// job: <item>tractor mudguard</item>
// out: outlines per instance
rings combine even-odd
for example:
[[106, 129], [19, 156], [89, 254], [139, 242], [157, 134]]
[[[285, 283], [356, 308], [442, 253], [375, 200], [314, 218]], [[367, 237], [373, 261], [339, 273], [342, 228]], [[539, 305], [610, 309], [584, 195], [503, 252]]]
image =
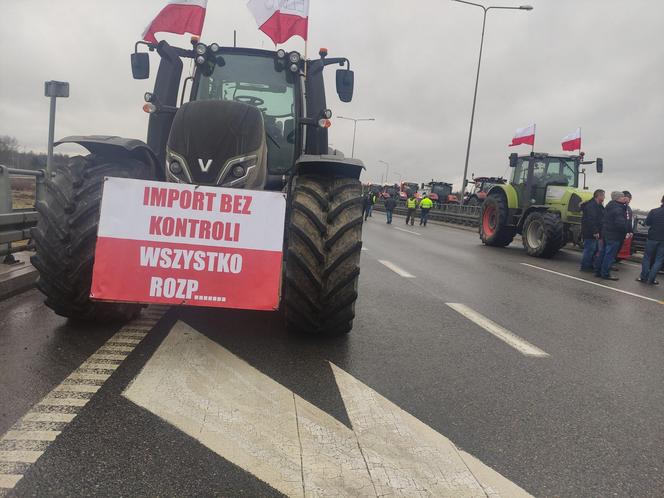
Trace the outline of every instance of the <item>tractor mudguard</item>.
[[491, 188], [487, 194], [487, 196], [500, 192], [504, 194], [508, 204], [508, 209], [518, 209], [519, 207], [518, 193], [512, 185], [508, 184], [502, 184], [500, 185], [496, 185]]
[[317, 174], [325, 176], [359, 179], [362, 170], [366, 169], [361, 160], [356, 159], [346, 158], [340, 155], [309, 155], [303, 154], [296, 162], [296, 170], [298, 174]]
[[163, 168], [159, 168], [159, 163], [156, 155], [148, 145], [141, 140], [124, 138], [116, 136], [91, 135], [89, 136], [68, 136], [54, 143], [55, 146], [67, 143], [75, 143], [80, 145], [92, 153], [107, 157], [128, 157], [139, 160], [149, 165], [153, 172], [154, 179], [165, 180]]

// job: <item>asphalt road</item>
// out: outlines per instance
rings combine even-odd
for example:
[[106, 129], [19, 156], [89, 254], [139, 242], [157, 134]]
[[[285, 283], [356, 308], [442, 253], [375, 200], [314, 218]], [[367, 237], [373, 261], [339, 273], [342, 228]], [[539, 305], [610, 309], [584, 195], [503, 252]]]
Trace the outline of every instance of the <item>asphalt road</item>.
[[[639, 267], [624, 262], [618, 282], [604, 283], [577, 271], [580, 254], [565, 251], [553, 260], [530, 259], [517, 244], [505, 249], [484, 248], [475, 232], [441, 226], [407, 227], [399, 216], [390, 227], [378, 212], [365, 224], [360, 291], [354, 330], [348, 337], [324, 340], [291, 336], [283, 330], [278, 314], [227, 310], [171, 309], [161, 318], [107, 380], [96, 382], [100, 387], [70, 423], [53, 423], [62, 432], [54, 442], [38, 446], [46, 452], [31, 465], [0, 464], [0, 474], [25, 473], [9, 496], [268, 496], [281, 494], [246, 470], [124, 396], [179, 320], [347, 427], [352, 426], [329, 361], [362, 382], [535, 496], [664, 496], [664, 319], [664, 290], [635, 283]], [[119, 330], [119, 326], [75, 327], [45, 308], [36, 290], [0, 302], [0, 433], [4, 434]], [[544, 354], [527, 355], [529, 346]], [[30, 441], [18, 449], [33, 449]]]

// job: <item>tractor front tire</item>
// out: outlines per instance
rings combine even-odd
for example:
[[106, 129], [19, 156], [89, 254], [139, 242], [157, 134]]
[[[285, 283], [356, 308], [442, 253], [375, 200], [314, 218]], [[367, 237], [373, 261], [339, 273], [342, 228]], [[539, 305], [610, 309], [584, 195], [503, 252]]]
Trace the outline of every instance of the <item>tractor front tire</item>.
[[89, 299], [104, 177], [116, 177], [148, 179], [150, 172], [149, 166], [142, 162], [127, 158], [118, 159], [89, 155], [73, 157], [68, 164], [57, 169], [53, 177], [46, 180], [46, 193], [44, 199], [37, 203], [38, 223], [31, 233], [35, 246], [35, 254], [30, 260], [39, 273], [37, 287], [46, 297], [45, 303], [59, 315], [76, 320], [89, 321], [128, 321], [140, 311], [140, 304], [95, 302]]
[[497, 247], [506, 247], [512, 242], [516, 233], [516, 229], [508, 224], [508, 208], [506, 199], [501, 195], [491, 195], [483, 202], [479, 224], [480, 238], [485, 245]]
[[522, 234], [523, 245], [529, 255], [542, 258], [551, 258], [563, 247], [565, 238], [564, 235], [564, 226], [559, 216], [555, 214], [547, 212], [536, 211], [528, 215], [524, 223]]
[[359, 266], [362, 241], [362, 186], [358, 179], [304, 175], [296, 178], [293, 189], [288, 226], [283, 308], [287, 328], [291, 331], [316, 335], [337, 336], [350, 332], [355, 314], [354, 308], [358, 293]]

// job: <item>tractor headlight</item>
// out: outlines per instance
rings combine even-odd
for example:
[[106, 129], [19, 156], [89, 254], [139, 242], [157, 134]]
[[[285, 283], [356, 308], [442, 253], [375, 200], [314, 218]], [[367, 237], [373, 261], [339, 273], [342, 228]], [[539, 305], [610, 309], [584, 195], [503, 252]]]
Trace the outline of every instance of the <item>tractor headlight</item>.
[[285, 50], [281, 49], [280, 48], [277, 52], [277, 57], [280, 59], [282, 59], [286, 57], [286, 53]]
[[150, 92], [146, 92], [144, 95], [144, 101], [147, 102], [152, 102], [154, 95]]
[[195, 53], [199, 55], [203, 55], [207, 52], [207, 48], [205, 44], [201, 43], [198, 43], [195, 47]]
[[328, 119], [332, 118], [332, 111], [329, 109], [325, 109], [322, 113], [322, 117], [326, 119]]
[[177, 175], [181, 174], [183, 170], [181, 164], [177, 161], [172, 161], [169, 165], [169, 169], [172, 174]]
[[297, 64], [293, 64], [290, 66], [290, 70], [294, 73], [298, 72], [299, 70], [299, 66]]
[[196, 64], [201, 65], [205, 63], [206, 62], [206, 58], [203, 56], [197, 56], [195, 60]]
[[301, 58], [301, 57], [299, 53], [294, 51], [289, 54], [289, 61], [293, 64], [297, 64], [300, 62]]
[[213, 53], [214, 53], [218, 52], [220, 48], [218, 44], [216, 43], [212, 43], [209, 47], [210, 51]]
[[232, 174], [235, 178], [240, 178], [244, 176], [245, 174], [245, 169], [242, 165], [238, 165], [234, 167], [233, 168], [231, 172]]

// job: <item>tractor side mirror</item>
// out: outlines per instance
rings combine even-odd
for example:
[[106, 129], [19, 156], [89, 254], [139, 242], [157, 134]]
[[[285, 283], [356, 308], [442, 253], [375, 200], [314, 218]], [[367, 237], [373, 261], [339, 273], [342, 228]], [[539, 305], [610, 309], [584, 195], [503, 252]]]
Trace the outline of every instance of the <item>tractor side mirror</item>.
[[352, 101], [353, 96], [354, 84], [354, 71], [347, 69], [340, 69], [336, 71], [336, 89], [340, 100], [347, 103]]
[[142, 53], [136, 52], [131, 54], [131, 60], [132, 74], [134, 79], [149, 79], [150, 67], [149, 57], [148, 53]]
[[516, 168], [518, 160], [518, 154], [516, 153], [511, 153], [509, 157], [509, 164], [511, 168]]
[[602, 173], [603, 171], [603, 159], [601, 158], [597, 158], [596, 163], [596, 167], [597, 173]]

